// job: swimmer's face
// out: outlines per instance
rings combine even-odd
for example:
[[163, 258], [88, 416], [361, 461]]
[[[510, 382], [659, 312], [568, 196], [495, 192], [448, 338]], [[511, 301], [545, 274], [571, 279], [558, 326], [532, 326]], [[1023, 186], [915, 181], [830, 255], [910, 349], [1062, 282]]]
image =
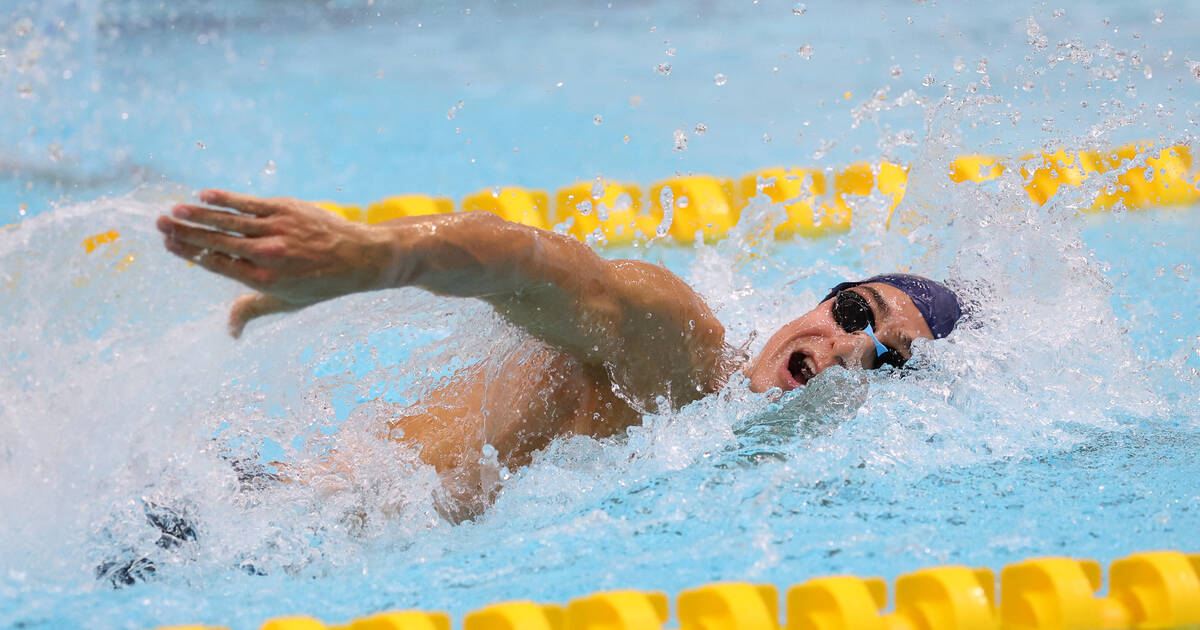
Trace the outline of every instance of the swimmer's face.
[[[817, 374], [834, 365], [872, 369], [879, 363], [873, 340], [864, 331], [848, 332], [835, 320], [833, 311], [836, 296], [823, 302], [811, 311], [784, 326], [769, 339], [762, 351], [745, 370], [752, 391], [763, 392], [775, 387], [790, 390], [805, 384]], [[875, 321], [874, 330], [878, 340], [905, 360], [911, 356], [911, 344], [916, 338], [933, 338], [929, 327], [909, 296], [897, 288], [881, 283], [869, 283], [844, 290], [861, 297], [869, 308]]]

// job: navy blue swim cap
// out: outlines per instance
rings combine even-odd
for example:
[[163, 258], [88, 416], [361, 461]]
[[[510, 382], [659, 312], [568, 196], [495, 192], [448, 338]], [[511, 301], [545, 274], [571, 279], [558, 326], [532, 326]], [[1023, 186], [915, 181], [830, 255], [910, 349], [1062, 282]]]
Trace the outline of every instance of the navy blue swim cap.
[[963, 313], [958, 297], [953, 291], [943, 284], [925, 277], [911, 274], [882, 274], [861, 281], [840, 283], [831, 289], [822, 302], [833, 297], [842, 290], [869, 283], [879, 283], [888, 285], [899, 289], [909, 296], [929, 327], [935, 339], [946, 337], [954, 328]]

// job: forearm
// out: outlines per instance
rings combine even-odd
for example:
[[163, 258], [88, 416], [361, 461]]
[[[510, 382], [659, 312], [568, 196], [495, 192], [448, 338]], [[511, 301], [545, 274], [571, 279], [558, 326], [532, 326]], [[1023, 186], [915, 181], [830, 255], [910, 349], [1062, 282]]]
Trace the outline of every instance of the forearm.
[[470, 212], [399, 219], [373, 228], [385, 233], [386, 253], [376, 257], [380, 288], [415, 286], [443, 295], [461, 297], [494, 298], [552, 286], [569, 291], [588, 277], [599, 283], [611, 264], [596, 254], [586, 245], [565, 236], [508, 221], [487, 212]]

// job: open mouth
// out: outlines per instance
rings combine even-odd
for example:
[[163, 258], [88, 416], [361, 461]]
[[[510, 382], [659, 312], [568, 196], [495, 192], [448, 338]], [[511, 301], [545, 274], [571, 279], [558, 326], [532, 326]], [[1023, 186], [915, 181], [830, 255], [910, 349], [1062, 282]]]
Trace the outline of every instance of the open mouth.
[[800, 385], [804, 385], [815, 376], [815, 372], [813, 364], [810, 358], [802, 352], [796, 350], [790, 357], [788, 363], [788, 370], [794, 380]]

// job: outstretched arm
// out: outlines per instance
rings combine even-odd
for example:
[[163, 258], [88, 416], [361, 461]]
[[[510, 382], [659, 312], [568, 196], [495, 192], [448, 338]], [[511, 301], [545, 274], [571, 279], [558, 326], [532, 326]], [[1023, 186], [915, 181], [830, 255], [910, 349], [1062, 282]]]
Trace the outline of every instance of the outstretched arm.
[[262, 292], [237, 302], [230, 318], [235, 335], [247, 320], [263, 314], [295, 309], [350, 293], [414, 285], [441, 295], [478, 298], [491, 303], [507, 320], [586, 363], [607, 366], [623, 386], [634, 386], [643, 396], [663, 395], [678, 404], [718, 385], [724, 331], [700, 297], [678, 277], [661, 267], [638, 261], [608, 261], [570, 237], [505, 221], [489, 213], [464, 213], [406, 218], [375, 226], [352, 223], [305, 202], [289, 199], [265, 199], [210, 189], [201, 193], [200, 201], [237, 212], [186, 205], [176, 206], [171, 217], [158, 218], [169, 251]]

